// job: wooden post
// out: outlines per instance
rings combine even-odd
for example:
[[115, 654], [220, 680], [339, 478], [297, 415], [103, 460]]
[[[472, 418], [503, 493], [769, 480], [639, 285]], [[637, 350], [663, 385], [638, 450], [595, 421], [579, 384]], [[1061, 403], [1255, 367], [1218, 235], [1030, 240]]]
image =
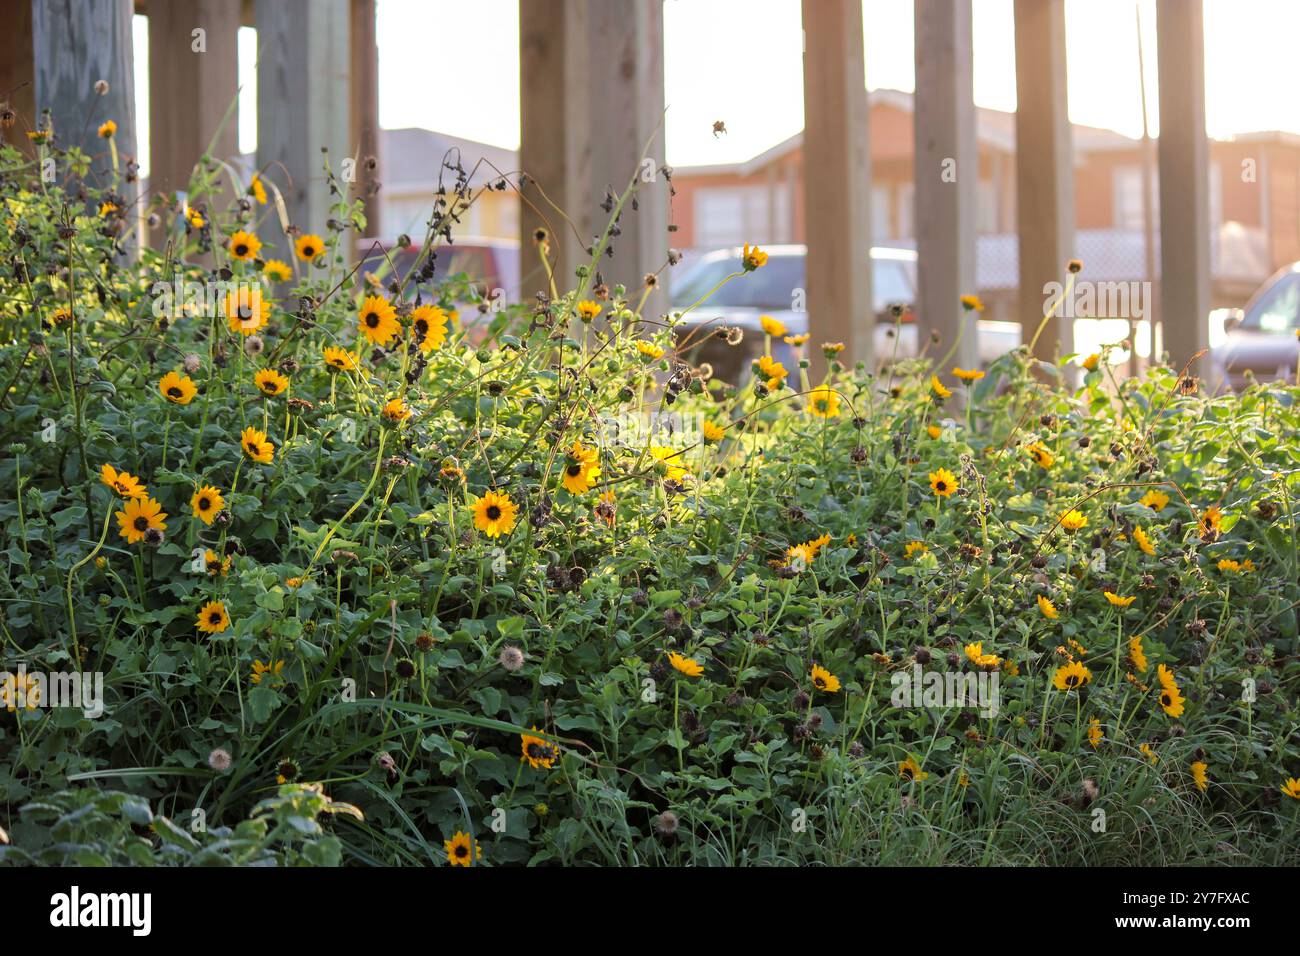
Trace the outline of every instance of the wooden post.
[[258, 34], [258, 168], [284, 192], [290, 223], [305, 232], [325, 235], [330, 206], [338, 198], [330, 194], [324, 166], [327, 152], [332, 171], [342, 184], [344, 162], [353, 155], [349, 144], [351, 95], [349, 89], [350, 48], [348, 0], [256, 0], [255, 15]]
[[[1065, 23], [1064, 0], [1014, 0], [1017, 99], [1016, 128], [1017, 209], [1020, 277], [1019, 306], [1022, 342], [1028, 346], [1042, 324], [1049, 301], [1050, 283], [1066, 284], [1068, 262], [1074, 255], [1074, 177], [1071, 130], [1067, 105]], [[1035, 356], [1047, 360], [1073, 351], [1073, 319], [1060, 317], [1044, 327], [1035, 347]]]
[[1158, 0], [1156, 9], [1160, 131], [1158, 146], [1160, 204], [1161, 315], [1164, 347], [1175, 370], [1181, 370], [1198, 351], [1208, 347], [1208, 320], [1210, 301], [1210, 235], [1208, 181], [1208, 147], [1205, 125], [1204, 31], [1202, 0]]
[[976, 293], [976, 214], [979, 177], [973, 102], [972, 15], [971, 0], [915, 0], [915, 77], [914, 150], [915, 216], [918, 263], [918, 336], [921, 349], [937, 335], [928, 352], [936, 361], [951, 352], [951, 359], [935, 372], [946, 376], [953, 365], [975, 369], [979, 363], [977, 313], [962, 309], [960, 296]]
[[[0, 32], [0, 89], [12, 90], [10, 104], [18, 113], [14, 126], [6, 132], [6, 140], [28, 147], [26, 132], [40, 125], [42, 112], [48, 108], [52, 115], [56, 139], [64, 147], [79, 146], [97, 158], [109, 153], [97, 139], [98, 126], [110, 118], [118, 125], [115, 137], [123, 169], [136, 152], [131, 0], [25, 0], [6, 7], [7, 22]], [[107, 92], [99, 95], [94, 87], [101, 80], [108, 84]], [[108, 168], [97, 159], [96, 169]]]
[[0, 104], [13, 112], [12, 123], [9, 127], [0, 126], [0, 140], [17, 147], [29, 157], [35, 155], [35, 150], [25, 133], [36, 127], [39, 118], [35, 103], [35, 59], [32, 30], [32, 3], [21, 2], [14, 5], [7, 15], [11, 18], [4, 31], [0, 31]]
[[526, 176], [521, 193], [521, 277], [532, 277], [532, 285], [540, 291], [547, 285], [534, 240], [540, 230], [545, 228], [556, 264], [556, 285], [563, 288], [572, 277], [584, 240], [574, 234], [560, 213], [571, 214], [578, 196], [578, 138], [581, 118], [586, 114], [585, 87], [574, 66], [582, 44], [576, 37], [581, 20], [578, 0], [519, 0], [521, 167]]
[[187, 191], [193, 169], [211, 145], [211, 156], [229, 162], [238, 155], [238, 94], [237, 39], [240, 20], [240, 0], [156, 0], [146, 7], [149, 21], [150, 159], [149, 189], [157, 196]]
[[876, 322], [871, 295], [869, 121], [865, 83], [861, 0], [803, 0], [805, 132], [803, 165], [807, 244], [806, 289], [814, 380], [819, 378], [826, 365], [819, 345], [824, 342], [843, 342], [846, 347], [841, 360], [874, 362], [874, 329]]
[[356, 159], [356, 178], [353, 196], [363, 200], [367, 225], [364, 233], [365, 237], [380, 237], [385, 225], [379, 221], [380, 203], [374, 198], [380, 178], [378, 169], [379, 133], [378, 102], [378, 54], [376, 38], [376, 0], [350, 0], [351, 110], [350, 155]]
[[[585, 250], [602, 234], [609, 215], [601, 206], [608, 192], [622, 194], [635, 174], [642, 177], [635, 206], [625, 206], [612, 258], [603, 258], [598, 267], [607, 285], [624, 284], [635, 301], [647, 273], [660, 272], [659, 291], [648, 299], [643, 313], [652, 317], [664, 309], [669, 236], [667, 232], [668, 182], [659, 169], [664, 165], [662, 0], [629, 0], [619, 5], [595, 0], [520, 0], [521, 166], [532, 182], [524, 188], [522, 275], [539, 278], [537, 253], [532, 238], [536, 229], [549, 222], [552, 251], [559, 259], [555, 280], [562, 291], [574, 281], [574, 268], [590, 260]], [[552, 204], [574, 221], [571, 228]]]

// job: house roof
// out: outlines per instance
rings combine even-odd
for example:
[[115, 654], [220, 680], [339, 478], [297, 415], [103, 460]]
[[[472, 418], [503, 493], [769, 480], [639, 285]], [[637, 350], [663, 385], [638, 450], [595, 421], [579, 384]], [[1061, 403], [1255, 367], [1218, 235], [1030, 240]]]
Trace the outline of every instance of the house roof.
[[[683, 174], [726, 174], [749, 175], [802, 146], [803, 136], [802, 131], [747, 160], [738, 163], [679, 167], [676, 172]], [[976, 136], [978, 142], [1000, 151], [1014, 153], [1016, 113], [976, 106]], [[1113, 149], [1132, 149], [1140, 141], [1113, 130], [1073, 123], [1072, 132], [1075, 152], [1092, 152]], [[885, 105], [910, 113], [914, 111], [914, 94], [896, 89], [882, 88], [868, 92], [868, 106]]]
[[455, 173], [443, 167], [444, 158], [455, 163], [457, 151], [460, 163], [471, 176], [471, 186], [477, 186], [518, 169], [518, 155], [516, 151], [427, 129], [407, 128], [381, 130], [379, 141], [382, 180], [386, 190], [399, 191], [415, 188], [435, 188], [440, 178], [449, 186], [454, 180]]

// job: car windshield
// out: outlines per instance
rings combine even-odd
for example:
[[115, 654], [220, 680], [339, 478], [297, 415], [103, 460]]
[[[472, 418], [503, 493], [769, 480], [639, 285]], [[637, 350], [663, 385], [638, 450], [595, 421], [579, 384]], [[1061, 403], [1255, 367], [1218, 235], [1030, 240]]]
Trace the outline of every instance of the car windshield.
[[1290, 273], [1281, 278], [1259, 298], [1243, 317], [1242, 327], [1264, 332], [1284, 332], [1297, 328], [1297, 317], [1300, 312], [1300, 273]]
[[[708, 307], [721, 307], [765, 309], [776, 311], [791, 309], [797, 291], [805, 288], [804, 256], [796, 255], [772, 255], [764, 267], [727, 283], [708, 298]], [[893, 259], [873, 259], [873, 300], [877, 312], [895, 304], [913, 305], [914, 296], [910, 262]], [[738, 261], [727, 258], [702, 262], [671, 286], [674, 308], [685, 308], [703, 297], [729, 274], [739, 269]]]
[[[772, 255], [765, 266], [727, 283], [708, 298], [708, 307], [719, 307], [768, 309], [775, 311], [791, 309], [796, 291], [804, 288], [804, 257], [791, 255], [780, 256]], [[739, 260], [728, 258], [703, 262], [677, 281], [670, 283], [674, 308], [685, 308], [703, 297], [729, 274], [740, 270]]]

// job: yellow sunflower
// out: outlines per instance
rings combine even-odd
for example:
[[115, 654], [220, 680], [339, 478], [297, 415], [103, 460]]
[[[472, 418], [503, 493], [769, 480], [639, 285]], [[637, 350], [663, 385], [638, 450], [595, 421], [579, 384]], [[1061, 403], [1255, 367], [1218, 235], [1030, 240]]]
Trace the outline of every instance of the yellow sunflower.
[[223, 603], [219, 601], [210, 601], [201, 608], [196, 621], [197, 630], [211, 634], [219, 633], [227, 629], [230, 624], [230, 619]]
[[742, 253], [742, 269], [746, 272], [751, 272], [764, 266], [768, 260], [768, 254], [764, 252], [757, 246], [752, 247], [745, 243]]
[[1190, 766], [1190, 773], [1196, 786], [1200, 791], [1205, 792], [1208, 788], [1208, 765], [1203, 761], [1195, 761]]
[[936, 375], [932, 375], [930, 383], [932, 392], [940, 399], [945, 399], [951, 396], [952, 392], [942, 383]]
[[110, 465], [104, 464], [101, 469], [101, 482], [120, 496], [127, 499], [138, 498], [143, 498], [147, 496], [145, 488], [138, 478], [124, 471], [118, 472]]
[[787, 371], [783, 364], [776, 361], [769, 355], [765, 355], [759, 358], [759, 371], [767, 380], [766, 384], [769, 390], [778, 390], [788, 375]]
[[401, 397], [395, 397], [386, 402], [382, 409], [382, 415], [384, 419], [394, 423], [398, 423], [405, 420], [411, 416], [412, 412]]
[[602, 306], [597, 302], [590, 300], [582, 300], [577, 305], [577, 314], [582, 321], [588, 323], [595, 319], [602, 312]]
[[542, 768], [547, 769], [551, 768], [560, 755], [558, 749], [543, 738], [535, 735], [539, 730], [535, 726], [530, 729], [535, 733], [521, 734], [521, 762], [526, 761], [534, 769]]
[[306, 234], [298, 237], [295, 243], [295, 254], [303, 261], [311, 262], [324, 252], [324, 243], [320, 236], [313, 234]]
[[1087, 518], [1082, 513], [1075, 509], [1071, 509], [1064, 514], [1060, 520], [1060, 526], [1068, 532], [1072, 533], [1076, 532], [1087, 525]]
[[901, 779], [911, 781], [921, 781], [929, 777], [929, 773], [922, 770], [920, 765], [913, 756], [909, 755], [906, 759], [898, 764], [898, 774]]
[[1122, 596], [1110, 591], [1104, 591], [1104, 595], [1109, 603], [1120, 608], [1128, 608], [1135, 600], [1137, 596]]
[[254, 375], [254, 383], [263, 394], [269, 397], [273, 397], [281, 394], [286, 391], [289, 385], [289, 378], [275, 369], [263, 369]]
[[119, 534], [129, 543], [134, 544], [143, 539], [148, 530], [165, 531], [167, 514], [162, 512], [160, 503], [153, 498], [132, 498], [125, 501], [123, 510], [115, 513], [119, 524]]
[[985, 307], [979, 296], [970, 294], [960, 296], [959, 300], [962, 307], [965, 311], [983, 312]]
[[986, 372], [976, 369], [964, 369], [957, 367], [953, 367], [951, 371], [954, 376], [959, 379], [968, 383], [977, 381], [985, 377]]
[[1216, 506], [1212, 506], [1204, 511], [1201, 516], [1198, 523], [1202, 536], [1217, 535], [1221, 529], [1223, 515], [1221, 510]]
[[838, 692], [841, 688], [841, 684], [838, 678], [822, 666], [814, 664], [811, 669], [811, 679], [814, 687], [818, 690], [830, 693]]
[[258, 175], [254, 175], [250, 181], [249, 192], [259, 205], [265, 205], [268, 200], [267, 192], [263, 183]]
[[905, 546], [905, 558], [912, 558], [917, 552], [924, 553], [928, 551], [927, 546], [922, 542], [918, 540], [909, 542]]
[[291, 268], [285, 261], [276, 259], [265, 262], [263, 268], [263, 274], [273, 281], [278, 282], [284, 282], [289, 280], [293, 274]]
[[175, 372], [170, 372], [163, 376], [159, 383], [160, 393], [169, 401], [176, 404], [185, 405], [189, 404], [197, 393], [197, 387], [189, 377], [181, 375]]
[[1101, 726], [1099, 718], [1090, 718], [1089, 726], [1087, 731], [1089, 743], [1094, 749], [1098, 748], [1104, 737], [1104, 732]]
[[575, 441], [567, 456], [567, 461], [561, 476], [561, 482], [564, 488], [572, 494], [580, 494], [589, 491], [595, 478], [599, 476], [598, 451], [594, 448], [585, 448], [580, 441]]
[[1045, 470], [1049, 469], [1055, 464], [1055, 456], [1044, 445], [1036, 442], [1026, 447], [1028, 453], [1034, 460], [1037, 465]]
[[451, 839], [444, 840], [444, 846], [447, 856], [448, 865], [455, 866], [469, 867], [476, 861], [481, 860], [482, 854], [478, 841], [473, 839], [470, 834], [457, 830]]
[[379, 296], [369, 296], [363, 303], [359, 311], [359, 330], [372, 344], [385, 345], [400, 332], [401, 326], [396, 317], [396, 310], [386, 298]]
[[211, 525], [216, 516], [224, 507], [225, 503], [221, 494], [214, 486], [202, 485], [194, 493], [190, 502], [194, 515], [207, 525]]
[[1139, 673], [1144, 673], [1148, 670], [1149, 664], [1144, 651], [1142, 634], [1130, 639], [1128, 658], [1134, 669]]
[[808, 396], [808, 412], [816, 417], [827, 418], [836, 417], [839, 413], [839, 395], [827, 386], [823, 385], [812, 389]]
[[231, 235], [228, 244], [230, 255], [235, 259], [242, 261], [250, 261], [254, 259], [262, 246], [261, 242], [254, 233], [241, 230]]
[[1288, 778], [1280, 789], [1283, 794], [1293, 799], [1300, 800], [1300, 779], [1294, 778]]
[[952, 472], [945, 468], [939, 468], [938, 470], [929, 474], [930, 485], [934, 494], [939, 497], [949, 497], [959, 488], [958, 480]]
[[711, 444], [721, 442], [725, 436], [725, 430], [713, 422], [706, 419], [702, 425], [702, 436], [704, 441]]
[[324, 361], [331, 371], [354, 371], [357, 367], [357, 362], [353, 353], [345, 349], [329, 346], [323, 348]]
[[1156, 489], [1149, 489], [1139, 500], [1139, 504], [1146, 506], [1158, 512], [1169, 503], [1170, 499], [1168, 495]]
[[663, 348], [657, 346], [650, 342], [638, 339], [633, 342], [634, 346], [643, 358], [649, 361], [656, 361], [662, 358], [665, 353]]
[[111, 119], [106, 121], [98, 127], [98, 137], [106, 139], [111, 139], [115, 135], [117, 128], [117, 124]]
[[689, 474], [689, 470], [679, 461], [685, 453], [665, 446], [651, 446], [649, 450], [650, 454], [657, 462], [662, 463], [665, 467], [664, 477], [669, 481], [681, 483]]
[[1135, 527], [1133, 533], [1134, 541], [1142, 552], [1150, 556], [1156, 555], [1157, 551], [1152, 538], [1145, 530], [1140, 527]]
[[1078, 689], [1089, 683], [1091, 679], [1091, 671], [1080, 662], [1073, 661], [1055, 670], [1053, 678], [1054, 687], [1062, 691], [1069, 691]]
[[265, 324], [267, 319], [267, 308], [263, 300], [262, 290], [255, 286], [242, 285], [227, 294], [224, 304], [225, 313], [230, 331], [246, 335], [251, 335]]
[[516, 523], [517, 507], [508, 494], [489, 490], [472, 504], [475, 527], [492, 539], [510, 533]]
[[265, 464], [272, 463], [275, 449], [273, 444], [268, 440], [265, 432], [249, 426], [241, 432], [241, 445], [246, 455], [254, 461]]
[[785, 335], [787, 331], [786, 326], [781, 322], [768, 315], [761, 315], [760, 320], [761, 326], [766, 335], [773, 337], [781, 337]]
[[1045, 595], [1038, 595], [1036, 599], [1038, 607], [1043, 616], [1050, 620], [1055, 620], [1059, 618], [1059, 612], [1053, 603]]
[[268, 679], [268, 683], [276, 683], [281, 678], [285, 663], [284, 659], [263, 664], [260, 660], [254, 660], [252, 667], [252, 673], [250, 677], [250, 682], [255, 685], [260, 684], [264, 679]]
[[412, 312], [412, 336], [419, 346], [422, 352], [427, 353], [442, 347], [446, 340], [449, 318], [445, 310], [433, 305], [422, 305]]
[[674, 669], [688, 677], [697, 677], [703, 675], [704, 667], [695, 659], [670, 651], [667, 655], [670, 664]]

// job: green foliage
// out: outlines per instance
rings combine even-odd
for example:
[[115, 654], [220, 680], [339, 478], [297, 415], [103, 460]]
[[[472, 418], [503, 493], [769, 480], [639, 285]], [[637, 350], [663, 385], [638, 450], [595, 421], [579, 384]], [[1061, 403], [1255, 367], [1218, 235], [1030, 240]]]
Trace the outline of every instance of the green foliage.
[[[130, 258], [132, 222], [112, 192], [39, 183], [18, 153], [0, 152], [0, 298], [1, 639], [8, 671], [103, 673], [104, 715], [68, 708], [0, 709], [0, 788], [9, 862], [444, 864], [456, 832], [474, 834], [487, 864], [1068, 863], [1296, 862], [1296, 801], [1280, 791], [1299, 772], [1297, 686], [1296, 388], [1260, 385], [1239, 396], [1189, 395], [1169, 368], [1117, 383], [1103, 360], [1077, 387], [1016, 351], [965, 386], [933, 355], [872, 370], [831, 359], [825, 381], [803, 365], [735, 388], [710, 378], [659, 319], [641, 315], [641, 290], [601, 287], [603, 240], [569, 292], [551, 286], [542, 253], [524, 288], [549, 290], [530, 304], [497, 308], [465, 277], [443, 277], [433, 258], [471, 192], [454, 166], [411, 275], [363, 278], [346, 261], [357, 205], [342, 197], [322, 230], [324, 254], [302, 262], [273, 210], [217, 163], [197, 168], [188, 217], [159, 199], [147, 211], [170, 241]], [[894, 679], [918, 665], [936, 673], [999, 676], [999, 708], [891, 705]], [[119, 532], [123, 498], [99, 479], [104, 463], [139, 478], [166, 516], [162, 539], [130, 541]], [[256, 286], [270, 309], [256, 329], [212, 310], [225, 280]], [[378, 296], [394, 305], [402, 335], [373, 344], [361, 332]], [[505, 493], [518, 512], [499, 537], [487, 534], [488, 492]], [[1161, 707], [1157, 665], [1168, 667], [1186, 707], [1175, 717]], [[227, 238], [240, 229], [261, 236], [260, 259], [234, 260]], [[1052, 680], [1070, 659], [1089, 668], [1086, 687], [1062, 691]], [[190, 502], [202, 486], [217, 489], [225, 504], [209, 524]], [[168, 372], [193, 381], [193, 401], [171, 403], [159, 388]], [[676, 433], [640, 434], [649, 412], [675, 414]], [[410, 339], [412, 326], [445, 315], [447, 338]], [[248, 455], [248, 428], [266, 434], [270, 462]], [[357, 369], [330, 370], [323, 348], [346, 349]], [[287, 392], [262, 395], [255, 374], [283, 374]], [[268, 277], [262, 262], [293, 262], [287, 282]], [[1088, 522], [1072, 534], [1059, 521], [1075, 508]], [[936, 370], [955, 395], [940, 399], [930, 385]], [[1130, 641], [1140, 636], [1148, 667], [1136, 667]], [[1155, 490], [1170, 499], [1158, 510], [1140, 501]], [[1208, 788], [1195, 786], [1192, 764], [1206, 765]], [[814, 664], [840, 684], [813, 685]], [[935, 495], [940, 468], [956, 493]], [[331, 814], [328, 794], [358, 813]]]

